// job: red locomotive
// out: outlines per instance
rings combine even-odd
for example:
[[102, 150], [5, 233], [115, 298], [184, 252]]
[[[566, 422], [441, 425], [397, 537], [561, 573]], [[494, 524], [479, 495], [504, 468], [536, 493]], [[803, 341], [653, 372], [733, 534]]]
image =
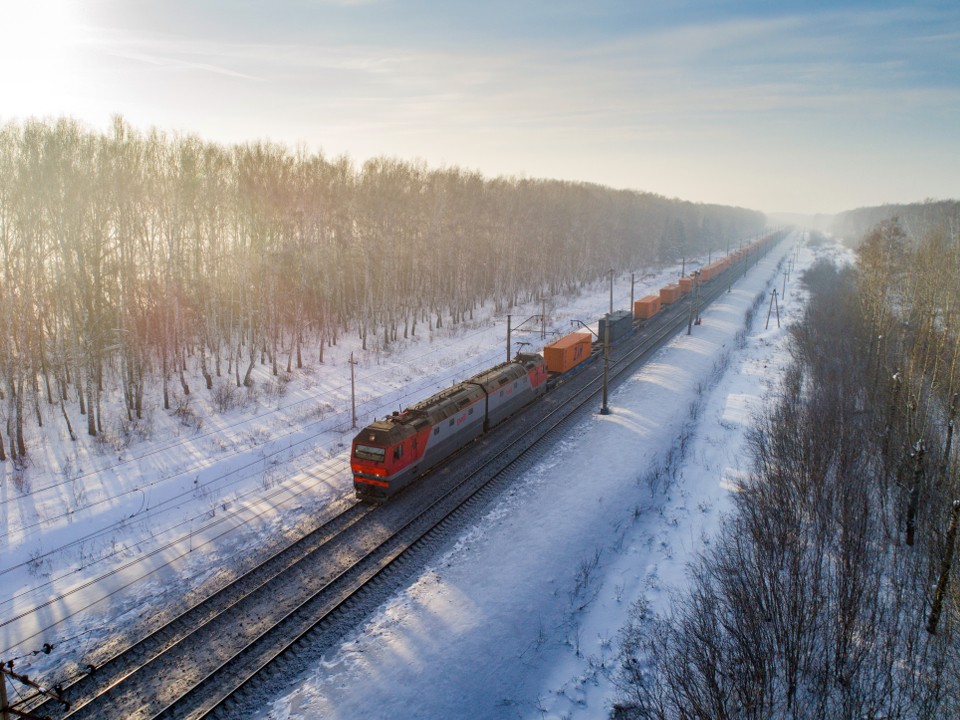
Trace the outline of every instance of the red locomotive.
[[362, 500], [382, 501], [403, 488], [464, 446], [546, 392], [548, 373], [542, 355], [520, 353], [513, 361], [494, 367], [387, 418], [374, 422], [362, 430], [353, 441], [351, 463], [357, 497]]

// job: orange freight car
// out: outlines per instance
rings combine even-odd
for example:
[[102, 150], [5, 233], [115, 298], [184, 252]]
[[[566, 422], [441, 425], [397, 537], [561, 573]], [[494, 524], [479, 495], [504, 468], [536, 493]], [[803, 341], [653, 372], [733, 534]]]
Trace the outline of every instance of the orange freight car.
[[659, 295], [648, 295], [634, 302], [634, 318], [645, 320], [652, 317], [660, 310], [661, 302]]
[[681, 294], [686, 294], [692, 291], [694, 286], [694, 281], [692, 276], [687, 276], [680, 278], [678, 284]]
[[659, 295], [660, 295], [661, 305], [667, 305], [680, 299], [681, 295], [681, 291], [679, 285], [668, 285], [661, 289]]
[[574, 332], [545, 346], [543, 351], [548, 371], [554, 373], [565, 373], [590, 357], [591, 347], [591, 335], [584, 333]]

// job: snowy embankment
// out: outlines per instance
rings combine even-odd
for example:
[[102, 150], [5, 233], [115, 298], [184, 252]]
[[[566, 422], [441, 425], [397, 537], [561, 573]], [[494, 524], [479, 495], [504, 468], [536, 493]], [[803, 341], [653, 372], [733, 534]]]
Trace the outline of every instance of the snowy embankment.
[[[326, 660], [310, 670], [264, 713], [270, 718], [569, 718], [606, 718], [616, 694], [611, 679], [616, 669], [617, 634], [635, 601], [644, 596], [655, 611], [666, 607], [670, 589], [684, 586], [686, 564], [715, 534], [735, 479], [749, 469], [744, 444], [753, 413], [775, 387], [788, 359], [786, 325], [803, 311], [803, 299], [796, 277], [814, 259], [813, 251], [800, 247], [784, 297], [779, 297], [780, 328], [773, 316], [766, 330], [769, 290], [783, 291], [783, 274], [775, 272], [778, 260], [793, 254], [800, 235], [793, 234], [703, 313], [703, 322], [691, 336], [680, 335], [610, 396], [612, 415], [587, 418], [468, 533]], [[753, 306], [752, 320], [745, 327], [745, 317]]]
[[[95, 664], [177, 609], [206, 595], [255, 560], [330, 517], [352, 494], [347, 451], [355, 431], [351, 429], [349, 357], [355, 354], [358, 423], [364, 424], [503, 360], [507, 318], [489, 306], [477, 309], [474, 320], [433, 330], [422, 324], [416, 337], [363, 351], [356, 335], [342, 336], [337, 346], [325, 348], [323, 364], [317, 363], [316, 347], [306, 355], [307, 368], [274, 378], [268, 366], [256, 366], [253, 389], [237, 388], [227, 372], [211, 393], [205, 389], [197, 367], [187, 396], [173, 383], [172, 410], [163, 411], [159, 391], [147, 400], [142, 422], [122, 422], [119, 397], [104, 397], [106, 429], [96, 440], [81, 431], [87, 425], [75, 404], [66, 406], [79, 437], [72, 442], [58, 410], [41, 403], [44, 427], [27, 426], [28, 467], [16, 470], [9, 461], [0, 465], [0, 660], [15, 660], [17, 669], [52, 684], [67, 680], [87, 663]], [[541, 312], [540, 303], [513, 308], [513, 349], [536, 350], [555, 337], [573, 331], [577, 320], [593, 325], [609, 306], [609, 285], [602, 281], [575, 297], [548, 300], [546, 339], [528, 318]], [[680, 266], [638, 277], [636, 298], [677, 279]], [[620, 308], [629, 306], [630, 277], [615, 278], [614, 305]], [[39, 652], [46, 642], [54, 647], [49, 655]]]

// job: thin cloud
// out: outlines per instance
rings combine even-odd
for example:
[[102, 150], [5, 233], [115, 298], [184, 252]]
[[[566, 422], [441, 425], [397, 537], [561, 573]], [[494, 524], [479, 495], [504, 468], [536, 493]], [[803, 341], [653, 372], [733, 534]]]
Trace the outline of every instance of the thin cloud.
[[105, 53], [117, 58], [121, 58], [159, 67], [181, 70], [196, 70], [214, 74], [251, 80], [261, 80], [256, 76], [236, 71], [225, 67], [196, 61], [161, 55], [156, 55], [140, 52], [112, 50]]

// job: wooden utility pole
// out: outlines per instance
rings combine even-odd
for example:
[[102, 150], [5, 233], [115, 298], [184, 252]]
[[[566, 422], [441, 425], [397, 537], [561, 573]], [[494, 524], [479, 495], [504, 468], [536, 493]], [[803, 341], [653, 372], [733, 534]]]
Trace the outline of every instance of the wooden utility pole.
[[506, 355], [506, 362], [510, 363], [511, 357], [511, 323], [512, 317], [509, 313], [507, 316], [507, 332]]
[[689, 298], [688, 335], [692, 334], [692, 328], [696, 315], [696, 324], [700, 325], [699, 310], [699, 270], [691, 274], [694, 282], [694, 289], [690, 291]]
[[[37, 691], [38, 695], [43, 695], [52, 699], [63, 705], [68, 712], [71, 704], [64, 699], [59, 687], [51, 690], [31, 680], [27, 675], [13, 672], [13, 660], [6, 663], [0, 663], [0, 717], [4, 720], [10, 720], [11, 716], [33, 720], [44, 720], [41, 716], [19, 710], [9, 703], [6, 691], [7, 677]], [[38, 696], [33, 694], [29, 699]]]
[[609, 347], [610, 329], [612, 314], [607, 316], [605, 324], [604, 341], [604, 363], [603, 374], [602, 397], [602, 405], [600, 411], [600, 415], [610, 415], [610, 410], [608, 404], [608, 381], [609, 359]]
[[694, 274], [695, 284], [695, 290], [696, 312], [695, 324], [699, 326], [701, 323], [701, 318], [700, 314], [701, 306], [700, 300], [701, 300], [700, 294], [701, 282], [701, 271], [697, 270]]
[[612, 315], [613, 311], [613, 289], [614, 271], [613, 267], [609, 270], [610, 278], [610, 290], [609, 311]]
[[353, 352], [351, 352], [349, 361], [351, 373], [351, 396], [352, 418], [352, 428], [357, 429], [356, 403], [355, 396], [355, 367], [358, 363], [354, 358]]

